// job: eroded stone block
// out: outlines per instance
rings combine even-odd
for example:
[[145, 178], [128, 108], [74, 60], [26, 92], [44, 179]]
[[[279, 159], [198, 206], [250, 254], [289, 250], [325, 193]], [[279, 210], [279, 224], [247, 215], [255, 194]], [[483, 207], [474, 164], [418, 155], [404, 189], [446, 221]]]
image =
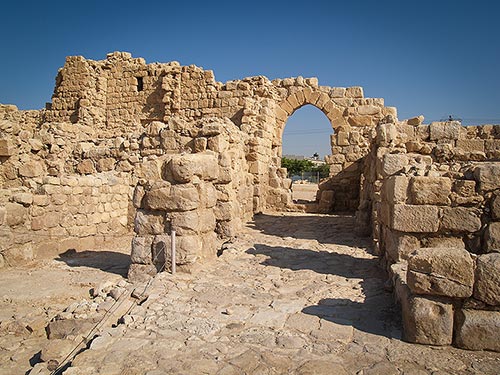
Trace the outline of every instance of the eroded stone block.
[[412, 292], [416, 294], [424, 294], [464, 298], [472, 295], [474, 279], [474, 263], [470, 255], [465, 249], [459, 248], [420, 248], [411, 255], [408, 260], [407, 283]]
[[402, 232], [423, 233], [430, 232], [428, 233], [436, 232], [439, 228], [439, 207], [428, 205], [410, 205], [396, 204], [393, 209], [391, 221], [391, 228]]
[[500, 351], [500, 311], [490, 311], [476, 310], [460, 309], [456, 315], [456, 333], [455, 344], [461, 348], [471, 350], [485, 350]]
[[482, 301], [490, 305], [496, 306], [500, 306], [500, 253], [492, 253], [481, 255], [477, 258], [476, 265], [476, 281], [474, 287], [474, 298]]
[[421, 205], [429, 204], [430, 205], [445, 205], [449, 202], [448, 198], [451, 192], [451, 179], [444, 177], [438, 177], [419, 176], [411, 178], [409, 192], [410, 190], [410, 197], [411, 203]]
[[478, 231], [481, 227], [481, 219], [480, 217], [481, 213], [478, 209], [474, 208], [460, 207], [445, 207], [442, 212], [443, 212], [441, 220], [441, 229], [448, 231], [457, 232], [474, 232]]

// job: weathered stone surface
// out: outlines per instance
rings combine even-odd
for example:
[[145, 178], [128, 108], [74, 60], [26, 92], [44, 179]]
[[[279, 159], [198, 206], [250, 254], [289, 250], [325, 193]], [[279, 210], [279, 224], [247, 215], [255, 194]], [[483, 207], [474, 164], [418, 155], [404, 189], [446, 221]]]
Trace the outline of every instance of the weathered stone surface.
[[420, 248], [409, 257], [408, 262], [407, 283], [412, 292], [418, 294], [425, 294], [464, 298], [472, 295], [474, 279], [474, 263], [470, 255], [465, 249], [459, 248]]
[[91, 174], [96, 172], [95, 166], [93, 161], [89, 159], [85, 159], [77, 165], [76, 170], [81, 174]]
[[488, 163], [477, 166], [474, 170], [474, 178], [478, 183], [480, 191], [487, 191], [494, 190], [500, 188], [500, 164], [491, 163]]
[[409, 255], [415, 251], [416, 249], [420, 248], [420, 241], [414, 236], [409, 235], [399, 232], [388, 229], [384, 230], [384, 243], [386, 252], [389, 257], [393, 260], [397, 262], [408, 259]]
[[443, 209], [440, 228], [447, 231], [458, 232], [476, 232], [481, 228], [481, 224], [480, 211], [474, 208], [458, 207], [447, 207]]
[[68, 319], [64, 320], [59, 320], [53, 321], [49, 323], [46, 329], [48, 338], [51, 339], [57, 339], [76, 338], [80, 336], [80, 335], [84, 336], [88, 333], [95, 323], [91, 320], [87, 319]]
[[487, 252], [495, 251], [496, 252], [500, 252], [500, 222], [491, 222], [486, 228], [484, 236], [484, 247]]
[[147, 281], [158, 272], [155, 266], [151, 264], [147, 265], [141, 264], [136, 264], [134, 263], [130, 265], [127, 276], [131, 282], [142, 282]]
[[408, 158], [406, 154], [386, 154], [383, 159], [382, 172], [384, 176], [389, 176], [394, 174], [398, 172], [404, 168], [408, 163]]
[[482, 301], [490, 305], [496, 306], [500, 306], [500, 253], [492, 253], [481, 255], [477, 258], [476, 265], [476, 281], [474, 285], [474, 298]]
[[490, 311], [474, 310], [460, 309], [456, 315], [456, 335], [455, 342], [458, 347], [471, 350], [487, 350], [500, 351], [500, 311]]
[[152, 246], [153, 236], [137, 236], [132, 239], [131, 250], [131, 259], [132, 263], [145, 264], [152, 264]]
[[445, 205], [449, 203], [449, 199], [448, 198], [451, 192], [451, 179], [444, 177], [429, 177], [420, 176], [411, 178], [409, 192], [410, 190], [410, 199], [412, 204], [425, 205], [425, 204], [434, 205]]
[[208, 180], [217, 179], [218, 175], [218, 162], [216, 154], [211, 152], [200, 153], [175, 156], [173, 157], [168, 166], [175, 181], [183, 183], [192, 182], [193, 176], [197, 176], [204, 180]]
[[462, 127], [459, 122], [434, 122], [430, 124], [430, 140], [435, 141], [444, 139], [453, 140], [458, 140], [463, 132]]
[[40, 161], [35, 160], [31, 160], [21, 164], [19, 168], [19, 175], [23, 177], [26, 177], [31, 178], [40, 176], [44, 174], [45, 172], [43, 163]]
[[414, 296], [409, 296], [401, 301], [402, 309], [404, 332], [404, 339], [410, 342], [422, 344], [437, 345], [449, 345], [452, 343], [453, 329], [453, 309], [452, 305], [442, 300], [430, 298]]
[[395, 204], [400, 203], [406, 203], [407, 196], [408, 192], [409, 181], [408, 177], [404, 176], [390, 176], [389, 178], [385, 179], [383, 187], [384, 194], [384, 198], [387, 202]]
[[500, 193], [499, 195], [498, 193], [494, 195], [491, 202], [491, 214], [493, 219], [498, 220], [500, 219]]
[[395, 204], [393, 210], [390, 228], [403, 232], [423, 233], [428, 232], [430, 233], [435, 232], [439, 229], [439, 207], [428, 205], [411, 205]]
[[28, 211], [23, 205], [16, 203], [7, 203], [5, 206], [6, 223], [11, 227], [14, 227], [23, 224], [27, 220], [28, 216]]
[[0, 138], [0, 156], [7, 157], [12, 156], [15, 152], [15, 148], [13, 144], [11, 139], [6, 138], [2, 138], [1, 140]]
[[165, 214], [157, 211], [137, 210], [134, 222], [134, 230], [139, 236], [148, 235], [159, 234], [163, 234], [165, 230]]

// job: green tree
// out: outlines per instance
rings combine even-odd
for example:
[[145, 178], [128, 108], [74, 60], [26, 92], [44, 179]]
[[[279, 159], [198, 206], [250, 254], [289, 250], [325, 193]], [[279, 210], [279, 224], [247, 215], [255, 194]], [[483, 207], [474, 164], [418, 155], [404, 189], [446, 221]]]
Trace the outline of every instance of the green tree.
[[289, 177], [290, 176], [299, 175], [303, 172], [311, 171], [314, 167], [314, 165], [311, 161], [302, 159], [303, 160], [291, 159], [290, 159], [283, 156], [281, 166], [287, 169]]
[[329, 177], [330, 167], [328, 164], [323, 164], [317, 166], [312, 169], [313, 172], [319, 172], [319, 175], [320, 179]]

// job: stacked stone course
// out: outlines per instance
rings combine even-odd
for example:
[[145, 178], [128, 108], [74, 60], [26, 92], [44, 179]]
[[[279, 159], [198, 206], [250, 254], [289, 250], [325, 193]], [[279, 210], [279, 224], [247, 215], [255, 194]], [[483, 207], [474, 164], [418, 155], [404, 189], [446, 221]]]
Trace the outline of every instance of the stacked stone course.
[[421, 124], [422, 117], [405, 121], [382, 124], [377, 127], [376, 143], [369, 156], [371, 164], [377, 167], [372, 171], [365, 171], [365, 183], [362, 202], [358, 216], [360, 223], [371, 220], [376, 250], [383, 255], [394, 284], [396, 297], [401, 304], [406, 339], [412, 342], [436, 345], [455, 345], [467, 349], [500, 350], [498, 343], [500, 315], [498, 295], [500, 282], [500, 256], [497, 241], [497, 197], [500, 192], [500, 166], [495, 161], [499, 158], [500, 133], [497, 126], [462, 127], [457, 121]]

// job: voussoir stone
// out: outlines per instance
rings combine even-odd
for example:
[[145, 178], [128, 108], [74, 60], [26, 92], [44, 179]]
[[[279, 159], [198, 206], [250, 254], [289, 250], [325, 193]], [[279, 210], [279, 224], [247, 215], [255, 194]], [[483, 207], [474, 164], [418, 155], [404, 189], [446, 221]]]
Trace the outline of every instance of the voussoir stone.
[[464, 248], [420, 248], [411, 255], [408, 260], [407, 282], [409, 287], [413, 293], [445, 296], [454, 297], [469, 297], [472, 295], [474, 279], [474, 263], [469, 253]]

